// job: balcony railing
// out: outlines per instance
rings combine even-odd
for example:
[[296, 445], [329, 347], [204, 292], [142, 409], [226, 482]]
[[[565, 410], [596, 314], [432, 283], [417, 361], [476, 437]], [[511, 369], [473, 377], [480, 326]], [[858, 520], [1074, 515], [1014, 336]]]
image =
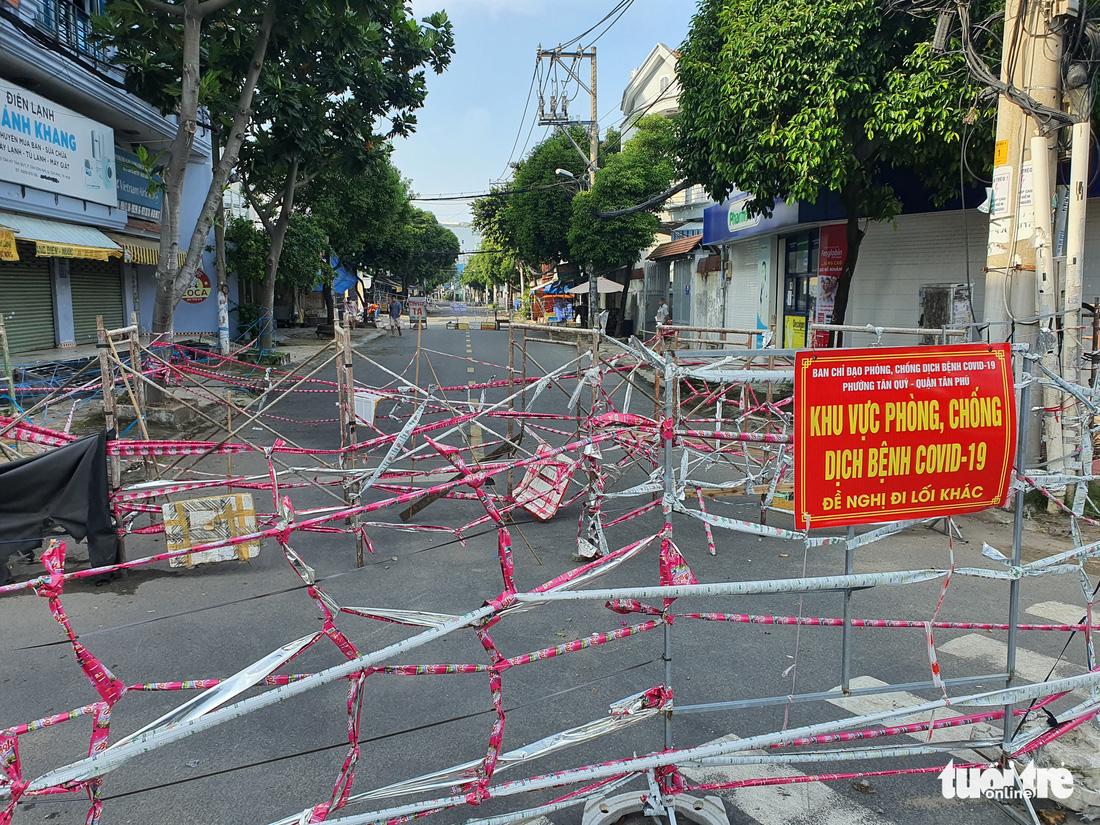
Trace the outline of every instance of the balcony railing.
[[24, 0], [17, 5], [0, 1], [0, 10], [5, 16], [16, 19], [21, 26], [33, 28], [60, 51], [91, 60], [106, 67], [110, 58], [110, 52], [94, 42], [91, 18], [84, 10], [65, 0]]
[[674, 209], [710, 205], [710, 200], [704, 189], [701, 185], [695, 185], [673, 195], [667, 202], [667, 208]]
[[92, 24], [89, 15], [64, 0], [38, 0], [39, 10], [36, 20], [38, 27], [52, 35], [57, 43], [64, 48], [74, 51], [78, 54], [100, 62], [107, 62], [109, 56], [104, 49], [93, 41]]

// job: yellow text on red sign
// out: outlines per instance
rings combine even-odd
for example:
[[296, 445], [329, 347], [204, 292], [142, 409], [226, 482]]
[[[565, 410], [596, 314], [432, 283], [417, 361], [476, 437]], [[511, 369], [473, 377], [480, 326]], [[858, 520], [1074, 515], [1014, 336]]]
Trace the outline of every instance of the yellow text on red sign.
[[1015, 402], [1009, 345], [977, 345], [806, 351], [797, 354], [795, 380], [795, 517], [799, 529], [894, 521], [975, 511], [1003, 503], [1009, 488], [1015, 448]]

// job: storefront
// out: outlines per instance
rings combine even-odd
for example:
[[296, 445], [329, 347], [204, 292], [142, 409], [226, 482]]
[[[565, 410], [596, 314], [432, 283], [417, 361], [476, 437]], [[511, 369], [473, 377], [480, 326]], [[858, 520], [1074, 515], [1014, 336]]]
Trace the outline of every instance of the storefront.
[[123, 298], [121, 258], [105, 262], [85, 260], [74, 260], [69, 263], [69, 278], [72, 299], [74, 338], [77, 345], [97, 342], [97, 317], [102, 317], [106, 329], [115, 329], [126, 326]]
[[[728, 200], [704, 210], [702, 244], [722, 250], [723, 265], [718, 294], [706, 299], [718, 302], [723, 310], [722, 326], [726, 328], [762, 330], [755, 345], [763, 345], [767, 331], [778, 332], [782, 338], [788, 311], [792, 317], [791, 326], [803, 330], [808, 311], [806, 297], [809, 293], [809, 242], [806, 243], [807, 262], [802, 271], [792, 273], [795, 277], [789, 284], [785, 279], [788, 271], [785, 240], [779, 234], [796, 226], [799, 221], [799, 205], [776, 202], [770, 216], [748, 215], [749, 194], [737, 193]], [[791, 289], [788, 309], [787, 286]], [[800, 241], [794, 240], [794, 249], [798, 248]]]
[[[774, 331], [776, 347], [828, 346], [829, 332], [818, 330], [815, 339], [808, 334], [812, 323], [831, 323], [841, 274], [848, 256], [847, 223], [837, 201], [827, 198], [818, 204], [776, 202], [769, 217], [747, 216], [748, 195], [739, 194], [724, 203], [704, 209], [704, 245], [721, 248], [725, 265], [724, 327], [744, 328], [755, 309], [755, 327]], [[984, 272], [989, 218], [975, 210], [936, 210], [916, 192], [907, 192], [906, 202], [914, 208], [891, 221], [861, 222], [862, 237], [857, 266], [850, 289], [845, 324], [914, 327], [927, 323], [923, 296], [932, 288], [973, 295], [973, 306], [980, 308], [984, 299]], [[1089, 266], [1093, 246], [1100, 250], [1100, 217], [1088, 226], [1085, 280], [1086, 297], [1100, 292], [1100, 269]], [[846, 333], [845, 344], [868, 345], [878, 341], [874, 334]], [[969, 319], [969, 311], [962, 311], [943, 323]], [[935, 329], [942, 321], [933, 319]]]
[[19, 260], [12, 261], [6, 260], [0, 261], [0, 282], [3, 288], [2, 300], [3, 306], [2, 314], [10, 352], [17, 353], [54, 346], [56, 336], [49, 259], [35, 257], [33, 244], [28, 242], [15, 243]]
[[0, 304], [11, 351], [15, 353], [95, 341], [96, 315], [112, 326], [122, 325], [122, 247], [99, 230], [125, 227], [127, 215], [118, 205], [113, 129], [3, 79], [0, 88], [9, 104], [0, 127], [0, 225], [11, 242], [0, 245]]
[[[132, 145], [116, 146], [114, 128], [5, 80], [0, 79], [0, 93], [11, 103], [0, 126], [0, 227], [10, 227], [10, 253], [6, 255], [0, 228], [0, 306], [12, 353], [95, 343], [97, 316], [111, 329], [128, 325], [133, 312], [138, 312], [143, 333], [150, 329], [157, 284], [155, 276], [159, 253], [162, 190], [150, 182], [149, 173]], [[219, 329], [217, 301], [211, 278], [201, 269], [175, 311], [175, 332], [211, 334]], [[211, 178], [210, 159], [193, 154], [188, 161], [180, 212], [181, 242], [186, 245], [206, 197]]]
[[694, 235], [658, 245], [649, 256], [649, 260], [655, 263], [655, 267], [646, 269], [647, 282], [643, 325], [647, 330], [654, 324], [659, 300], [663, 299], [669, 309], [669, 321], [679, 325], [690, 325], [693, 316], [692, 305], [692, 290], [696, 268], [696, 252], [703, 239], [701, 235]]
[[4, 320], [11, 352], [16, 353], [53, 347], [96, 342], [96, 317], [102, 315], [106, 326], [113, 328], [123, 325], [121, 247], [98, 229], [9, 212], [0, 212], [0, 226], [8, 227], [15, 237], [18, 260], [0, 260], [0, 286], [3, 290]]

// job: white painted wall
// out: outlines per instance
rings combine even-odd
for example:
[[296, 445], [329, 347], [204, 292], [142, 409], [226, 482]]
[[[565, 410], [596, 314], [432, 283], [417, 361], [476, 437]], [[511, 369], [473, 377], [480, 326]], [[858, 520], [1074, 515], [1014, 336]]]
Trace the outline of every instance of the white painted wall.
[[[694, 277], [693, 294], [692, 325], [702, 327], [717, 328], [722, 326], [723, 294], [720, 272], [715, 271], [706, 273], [695, 273]], [[705, 335], [701, 337], [719, 337]]]
[[[919, 290], [922, 285], [933, 283], [967, 283], [966, 262], [968, 256], [975, 312], [980, 318], [984, 296], [988, 217], [970, 208], [964, 218], [960, 211], [900, 216], [896, 222], [871, 222], [861, 245], [845, 323], [863, 325], [917, 327], [920, 317]], [[873, 343], [874, 336], [857, 334], [850, 339], [846, 336], [845, 344], [862, 345]], [[917, 342], [893, 336], [882, 342], [905, 346]]]
[[677, 112], [680, 87], [676, 77], [676, 57], [664, 44], [657, 44], [640, 67], [632, 71], [631, 77], [624, 91], [620, 107], [623, 114], [622, 137], [623, 142], [629, 140], [635, 130], [631, 126], [632, 121], [641, 114], [657, 114], [671, 116]]

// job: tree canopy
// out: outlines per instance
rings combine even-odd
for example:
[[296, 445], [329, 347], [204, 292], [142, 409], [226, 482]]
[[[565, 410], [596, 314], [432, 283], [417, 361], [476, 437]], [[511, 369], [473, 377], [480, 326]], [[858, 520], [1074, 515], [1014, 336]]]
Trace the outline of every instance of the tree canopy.
[[418, 284], [429, 290], [446, 280], [450, 274], [460, 252], [460, 244], [456, 235], [450, 230], [440, 225], [435, 215], [430, 211], [409, 207], [408, 218], [391, 235], [387, 236], [385, 247], [377, 252], [373, 259], [376, 271], [386, 271], [401, 280], [407, 291], [408, 287]]
[[[322, 259], [327, 250], [323, 225], [317, 218], [303, 214], [295, 214], [290, 221], [279, 266], [278, 279], [280, 283], [309, 290], [324, 280], [332, 280], [332, 270]], [[257, 282], [263, 282], [271, 241], [270, 236], [246, 218], [237, 217], [228, 222], [226, 231], [228, 268], [242, 279]]]
[[[465, 278], [470, 284], [514, 283], [517, 263], [530, 267], [568, 262], [604, 270], [633, 263], [640, 251], [650, 245], [659, 226], [655, 211], [658, 207], [611, 219], [601, 219], [594, 213], [634, 205], [668, 188], [677, 171], [673, 153], [675, 137], [671, 121], [656, 115], [642, 118], [632, 139], [622, 146], [619, 132], [611, 129], [600, 143], [599, 165], [592, 188], [587, 188], [586, 164], [573, 143], [583, 146], [588, 133], [578, 126], [567, 135], [562, 129], [535, 147], [529, 155], [517, 164], [509, 187], [473, 204], [474, 224], [482, 234], [485, 248], [504, 250], [505, 255], [485, 255], [483, 260], [471, 262], [472, 271]], [[568, 171], [574, 179], [556, 173], [559, 168]]]
[[[250, 196], [272, 238], [265, 279], [265, 306], [269, 319], [278, 259], [293, 212], [295, 189], [323, 172], [338, 169], [353, 175], [375, 160], [387, 138], [409, 134], [415, 127], [415, 111], [425, 103], [425, 70], [440, 72], [448, 65], [454, 47], [450, 21], [440, 11], [418, 22], [402, 0], [348, 0], [344, 2], [280, 0], [276, 15], [274, 0], [110, 0], [99, 29], [115, 51], [115, 61], [127, 69], [127, 87], [159, 105], [163, 111], [180, 113], [180, 129], [165, 167], [166, 217], [178, 221], [178, 202], [195, 132], [199, 104], [207, 109], [217, 138], [224, 139], [225, 151], [188, 248], [184, 267], [161, 278], [154, 313], [154, 329], [168, 327], [183, 290], [178, 288], [197, 267], [221, 192], [236, 161]], [[166, 226], [166, 235], [178, 236], [178, 226]], [[162, 262], [176, 257], [162, 254]]]
[[[496, 194], [475, 202], [473, 209], [475, 226], [485, 234], [492, 234], [499, 238], [525, 262], [533, 266], [569, 260], [568, 230], [572, 214], [572, 199], [587, 171], [587, 165], [564, 131], [560, 130], [534, 148], [528, 156], [515, 165], [512, 183], [506, 188], [511, 194]], [[582, 126], [569, 127], [573, 141], [582, 146], [587, 146], [588, 133]], [[555, 173], [557, 169], [566, 170], [576, 179], [575, 183]]]
[[574, 199], [568, 236], [571, 261], [600, 270], [632, 264], [640, 252], [650, 245], [659, 227], [659, 220], [655, 212], [659, 206], [610, 219], [597, 218], [593, 212], [608, 211], [641, 203], [669, 188], [677, 173], [674, 153], [675, 135], [673, 123], [659, 114], [642, 117], [636, 124], [636, 131], [620, 152], [609, 154], [604, 165], [598, 170], [592, 190], [580, 192]]
[[[266, 318], [273, 318], [274, 287], [284, 238], [291, 218], [298, 189], [322, 173], [352, 175], [388, 162], [390, 148], [385, 139], [409, 134], [415, 126], [415, 112], [426, 100], [425, 70], [429, 67], [439, 74], [449, 63], [453, 48], [451, 25], [442, 11], [417, 24], [402, 0], [321, 2], [315, 3], [293, 33], [274, 38], [261, 77], [248, 139], [241, 148], [241, 169], [249, 199], [272, 238], [264, 282], [263, 309]], [[268, 347], [273, 323], [264, 326], [259, 346]], [[376, 125], [386, 119], [390, 125], [386, 135], [375, 134]]]
[[461, 283], [486, 289], [499, 285], [519, 286], [521, 281], [518, 261], [514, 253], [506, 249], [502, 251], [495, 238], [483, 238], [476, 252], [465, 266], [461, 276]]
[[399, 233], [411, 214], [406, 187], [399, 172], [392, 164], [388, 155], [379, 154], [369, 165], [355, 172], [341, 168], [325, 170], [301, 189], [297, 198], [298, 208], [317, 219], [321, 226], [330, 248], [338, 253], [343, 261], [354, 268], [372, 268], [391, 237]]
[[[816, 201], [829, 194], [836, 196], [848, 215], [848, 259], [839, 284], [833, 320], [842, 321], [860, 241], [859, 218], [890, 219], [899, 214], [903, 204], [884, 174], [893, 167], [915, 171], [940, 203], [957, 187], [963, 121], [976, 117], [969, 104], [977, 94], [958, 52], [937, 53], [929, 46], [936, 21], [887, 13], [881, 0], [703, 0], [682, 49], [677, 71], [682, 88], [677, 145], [684, 174], [720, 202], [736, 188], [750, 194], [749, 212], [768, 214], [776, 200]], [[977, 154], [989, 137], [983, 129], [971, 146]]]

